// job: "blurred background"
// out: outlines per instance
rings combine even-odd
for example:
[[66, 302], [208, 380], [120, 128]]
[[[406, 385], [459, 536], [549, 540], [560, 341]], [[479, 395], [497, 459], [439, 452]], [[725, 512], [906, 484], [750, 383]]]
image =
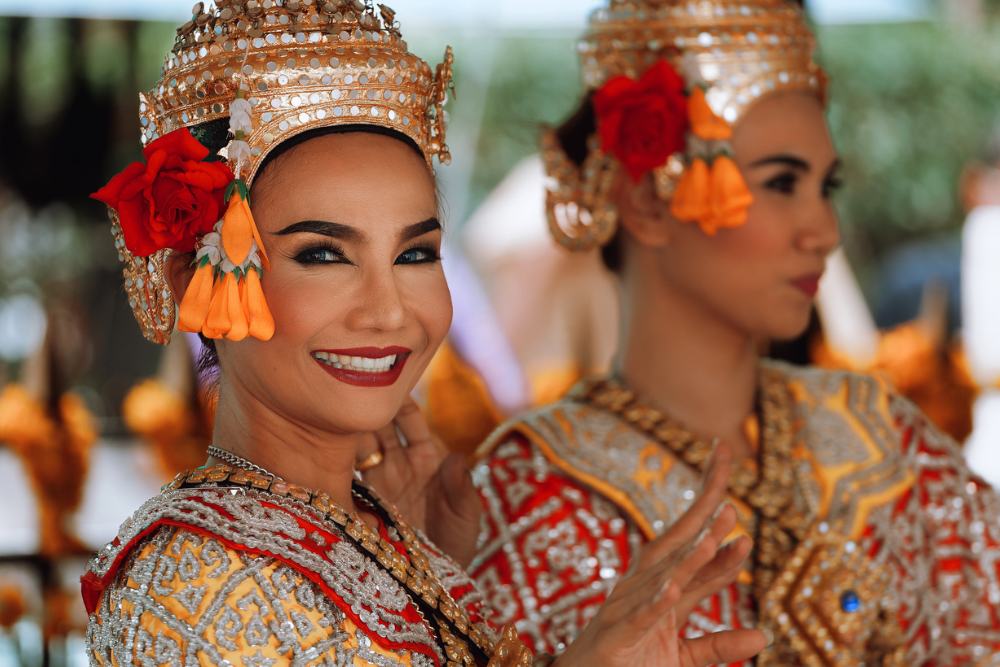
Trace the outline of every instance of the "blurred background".
[[[105, 211], [87, 196], [138, 155], [137, 92], [152, 86], [178, 26], [190, 17], [190, 0], [0, 0], [0, 387], [10, 383], [0, 403], [0, 665], [83, 665], [84, 616], [77, 581], [88, 553], [114, 536], [119, 523], [177, 469], [202, 460], [212, 412], [193, 371], [196, 345], [183, 339], [165, 351], [142, 340], [126, 302]], [[961, 241], [965, 217], [979, 205], [977, 179], [1000, 166], [1000, 0], [810, 0], [805, 5], [819, 32], [820, 58], [832, 78], [829, 119], [844, 159], [846, 188], [838, 197], [845, 240], [845, 314], [821, 315], [809, 337], [775, 352], [787, 358], [866, 367], [879, 364], [918, 394], [929, 386], [948, 387], [947, 396], [924, 397], [933, 416], [936, 400], [942, 425], [960, 438], [969, 434], [972, 398], [980, 391], [961, 354]], [[459, 311], [453, 344], [424, 389], [428, 402], [448, 402], [437, 390], [449, 383], [481, 391], [475, 430], [447, 435], [464, 447], [505, 413], [556, 393], [572, 377], [603, 365], [608, 341], [585, 341], [566, 358], [538, 360], [550, 352], [524, 349], [525, 312], [513, 313], [501, 274], [525, 248], [545, 246], [540, 167], [532, 160], [541, 126], [558, 122], [574, 109], [581, 92], [574, 43], [597, 0], [486, 1], [392, 0], [413, 51], [436, 64], [446, 42], [455, 46], [457, 81], [449, 134], [455, 165], [441, 171], [451, 251], [447, 261]], [[492, 363], [477, 358], [469, 339], [493, 341]], [[588, 315], [571, 314], [549, 326], [582, 330]], [[877, 350], [893, 334], [895, 362]], [[572, 366], [562, 377], [541, 378], [559, 364]], [[848, 331], [821, 333], [832, 317]], [[914, 379], [914, 358], [932, 359]], [[857, 338], [867, 353], [844, 354]]]

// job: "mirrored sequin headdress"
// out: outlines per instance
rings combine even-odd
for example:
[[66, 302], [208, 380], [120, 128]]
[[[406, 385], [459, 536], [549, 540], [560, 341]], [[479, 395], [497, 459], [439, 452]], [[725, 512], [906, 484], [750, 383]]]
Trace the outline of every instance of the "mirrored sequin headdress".
[[[192, 19], [178, 29], [175, 45], [165, 62], [161, 79], [151, 91], [140, 95], [141, 136], [149, 166], [159, 159], [151, 157], [168, 141], [180, 146], [173, 136], [218, 120], [229, 119], [229, 145], [219, 152], [236, 178], [226, 194], [228, 210], [218, 193], [220, 223], [192, 235], [168, 235], [170, 247], [138, 248], [118, 219], [128, 211], [117, 201], [130, 192], [127, 184], [106, 187], [97, 197], [113, 208], [113, 229], [119, 254], [124, 263], [125, 285], [129, 300], [146, 338], [161, 344], [168, 341], [175, 324], [177, 305], [165, 277], [166, 261], [172, 252], [196, 250], [200, 269], [211, 263], [217, 283], [223, 270], [237, 277], [230, 295], [244, 295], [243, 278], [258, 282], [268, 262], [251, 218], [247, 228], [246, 192], [268, 154], [282, 142], [311, 129], [341, 125], [374, 125], [394, 130], [415, 141], [430, 167], [435, 157], [446, 165], [451, 159], [445, 140], [445, 105], [451, 84], [452, 58], [450, 47], [436, 70], [409, 51], [391, 8], [357, 0], [216, 0], [213, 6], [195, 5]], [[243, 330], [232, 336], [211, 325], [207, 300], [203, 311], [185, 319], [185, 304], [181, 306], [181, 328], [238, 340]], [[253, 333], [253, 308], [263, 305], [243, 296], [242, 306], [250, 321], [249, 335], [267, 338]], [[207, 268], [204, 280], [188, 289], [200, 288], [206, 300], [213, 285]], [[254, 231], [237, 239], [222, 222], [233, 220], [230, 229]], [[159, 228], [150, 230], [153, 240], [165, 238]], [[238, 308], [228, 308], [238, 320]], [[210, 208], [211, 196], [200, 209]], [[207, 182], [201, 178], [191, 181], [197, 185]]]
[[614, 135], [621, 120], [618, 108], [632, 106], [640, 95], [659, 95], [654, 107], [683, 107], [684, 117], [667, 121], [678, 134], [680, 146], [665, 142], [665, 149], [650, 169], [660, 198], [671, 202], [675, 218], [699, 224], [707, 233], [743, 224], [751, 198], [728, 155], [731, 129], [758, 99], [778, 91], [806, 91], [825, 96], [825, 75], [813, 59], [815, 41], [800, 7], [789, 0], [608, 0], [607, 6], [595, 10], [579, 46], [584, 82], [589, 91], [595, 91], [594, 104], [599, 126], [605, 116], [612, 119], [592, 140], [586, 162], [580, 168], [566, 157], [552, 131], [543, 139], [543, 152], [549, 177], [548, 204], [550, 227], [557, 241], [574, 250], [596, 248], [610, 241], [617, 228], [617, 214], [609, 200], [611, 184], [620, 166], [630, 167], [626, 149], [617, 144]]

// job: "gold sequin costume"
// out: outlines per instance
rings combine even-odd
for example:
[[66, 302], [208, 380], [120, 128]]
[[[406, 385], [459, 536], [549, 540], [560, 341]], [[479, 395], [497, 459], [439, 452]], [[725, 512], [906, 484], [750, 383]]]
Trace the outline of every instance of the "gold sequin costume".
[[87, 641], [92, 665], [274, 665], [281, 664], [314, 665], [531, 665], [531, 656], [510, 631], [498, 638], [484, 620], [480, 596], [462, 569], [409, 528], [368, 489], [356, 488], [357, 501], [380, 519], [376, 529], [334, 505], [326, 494], [310, 492], [264, 475], [224, 465], [182, 474], [124, 523], [118, 536], [92, 560], [81, 583], [90, 620]]
[[[941, 433], [910, 403], [870, 376], [766, 363], [762, 368], [762, 392], [770, 385], [789, 403], [762, 422], [762, 470], [751, 464], [735, 473], [733, 489], [740, 488], [740, 477], [755, 477], [744, 491], [732, 492], [743, 532], [757, 536], [756, 550], [771, 550], [771, 568], [762, 567], [702, 603], [692, 615], [685, 633], [695, 636], [720, 629], [767, 626], [778, 640], [756, 663], [771, 665], [961, 665], [990, 664], [1000, 647], [1000, 498], [967, 469], [956, 443]], [[523, 638], [539, 650], [559, 650], [579, 632], [630, 565], [641, 545], [673, 523], [692, 502], [700, 485], [699, 463], [708, 455], [678, 427], [613, 382], [584, 383], [567, 398], [505, 425], [484, 446], [475, 477], [487, 507], [486, 531], [471, 569], [499, 622], [515, 622]], [[788, 456], [767, 467], [767, 448], [787, 429]], [[761, 534], [770, 501], [779, 506], [778, 534]], [[783, 500], [780, 476], [785, 476], [791, 496]]]

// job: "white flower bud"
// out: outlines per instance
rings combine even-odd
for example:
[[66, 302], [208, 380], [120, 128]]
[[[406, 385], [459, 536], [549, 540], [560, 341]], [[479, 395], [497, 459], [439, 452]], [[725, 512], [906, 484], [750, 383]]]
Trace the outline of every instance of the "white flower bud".
[[248, 164], [251, 158], [251, 149], [249, 145], [246, 141], [238, 140], [234, 140], [227, 146], [227, 156], [230, 161], [240, 164]]
[[230, 129], [233, 133], [240, 132], [247, 134], [251, 133], [253, 129], [252, 121], [249, 114], [241, 112], [233, 112], [230, 117]]
[[252, 107], [248, 100], [244, 98], [236, 98], [229, 105], [230, 115], [241, 113], [249, 116], [252, 110]]

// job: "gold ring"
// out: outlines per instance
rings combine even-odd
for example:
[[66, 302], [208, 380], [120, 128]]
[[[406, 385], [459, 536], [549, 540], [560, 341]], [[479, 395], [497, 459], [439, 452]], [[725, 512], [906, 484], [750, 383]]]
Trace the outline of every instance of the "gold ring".
[[376, 450], [361, 461], [356, 463], [356, 470], [363, 473], [376, 467], [382, 463], [384, 459], [384, 453], [380, 450]]

